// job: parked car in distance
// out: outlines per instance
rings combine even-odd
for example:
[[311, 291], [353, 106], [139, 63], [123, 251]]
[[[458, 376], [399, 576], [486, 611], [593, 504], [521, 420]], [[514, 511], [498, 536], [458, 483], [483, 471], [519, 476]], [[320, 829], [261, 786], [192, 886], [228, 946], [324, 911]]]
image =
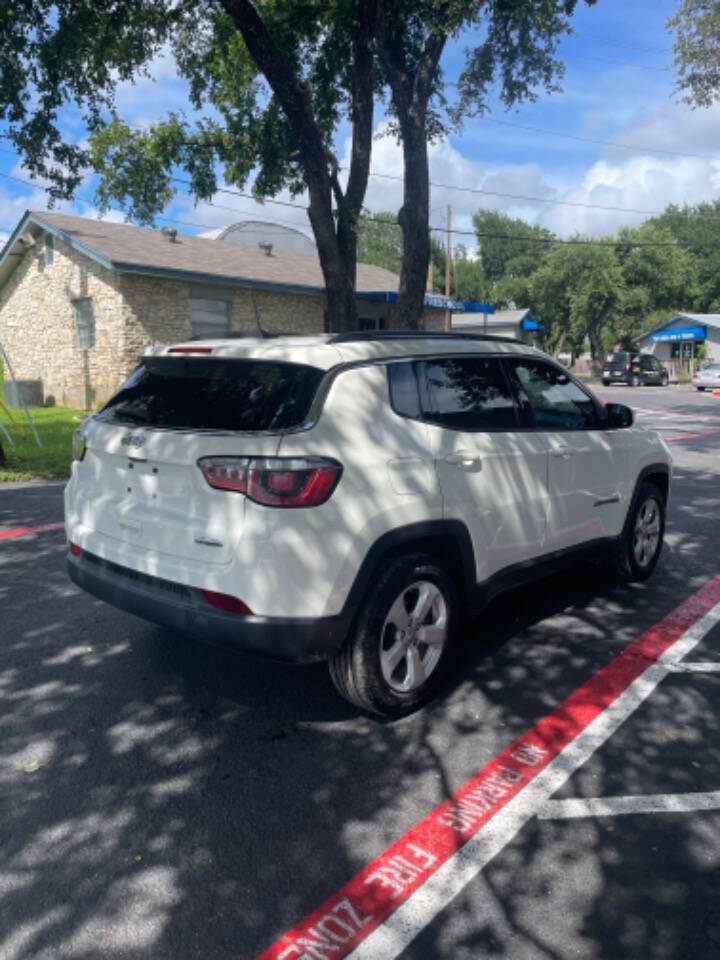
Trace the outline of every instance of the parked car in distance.
[[635, 387], [642, 385], [656, 385], [667, 386], [669, 382], [669, 375], [667, 369], [651, 354], [634, 354], [627, 352], [609, 352], [606, 356], [603, 367], [602, 378], [603, 385], [607, 386], [613, 383], [622, 383]]
[[172, 629], [266, 657], [295, 662], [327, 660], [337, 690], [355, 705], [392, 717], [408, 713], [430, 698], [447, 672], [462, 620], [480, 612], [494, 596], [584, 559], [603, 559], [623, 581], [649, 578], [660, 556], [670, 484], [671, 452], [658, 433], [636, 426], [628, 406], [601, 403], [590, 390], [538, 349], [501, 337], [433, 333], [363, 332], [354, 334], [193, 341], [152, 350], [124, 385], [76, 434], [65, 504], [69, 576], [87, 592], [129, 612]]
[[720, 363], [712, 363], [705, 366], [701, 371], [695, 371], [693, 375], [693, 384], [697, 390], [702, 392], [708, 389], [720, 389]]

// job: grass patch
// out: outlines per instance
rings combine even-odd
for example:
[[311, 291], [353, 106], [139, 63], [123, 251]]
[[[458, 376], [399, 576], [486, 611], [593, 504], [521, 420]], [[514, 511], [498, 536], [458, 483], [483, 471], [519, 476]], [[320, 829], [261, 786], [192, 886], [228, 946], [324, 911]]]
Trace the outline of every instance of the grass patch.
[[13, 447], [0, 430], [0, 440], [5, 456], [5, 462], [0, 464], [0, 482], [23, 481], [39, 478], [64, 478], [70, 475], [72, 435], [87, 415], [84, 411], [60, 407], [29, 408], [31, 416], [43, 447], [38, 449], [23, 410], [11, 410], [12, 416], [18, 427], [9, 422], [6, 412], [0, 408], [0, 421], [10, 434], [14, 442]]

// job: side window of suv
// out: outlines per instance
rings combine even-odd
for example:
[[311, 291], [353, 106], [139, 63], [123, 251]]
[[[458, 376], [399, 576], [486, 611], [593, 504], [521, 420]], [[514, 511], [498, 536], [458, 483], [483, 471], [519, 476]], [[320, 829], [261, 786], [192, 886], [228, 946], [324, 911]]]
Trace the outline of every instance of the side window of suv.
[[600, 426], [598, 412], [594, 402], [581, 388], [564, 373], [547, 363], [533, 359], [510, 361], [516, 377], [521, 410], [525, 424], [539, 429], [574, 430], [594, 429]]
[[482, 357], [450, 357], [425, 361], [419, 364], [423, 420], [452, 429], [474, 431], [515, 429], [518, 424], [516, 411], [511, 389], [500, 363], [497, 359]]

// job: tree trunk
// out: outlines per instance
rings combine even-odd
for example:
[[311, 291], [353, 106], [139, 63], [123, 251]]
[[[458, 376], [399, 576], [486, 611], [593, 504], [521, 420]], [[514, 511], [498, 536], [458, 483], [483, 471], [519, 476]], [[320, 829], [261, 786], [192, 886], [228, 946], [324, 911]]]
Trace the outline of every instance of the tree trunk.
[[396, 326], [418, 329], [422, 316], [430, 252], [429, 227], [429, 174], [427, 144], [427, 110], [438, 65], [447, 37], [441, 33], [430, 33], [417, 65], [409, 68], [402, 36], [398, 32], [391, 0], [380, 0], [376, 39], [378, 51], [387, 75], [402, 138], [404, 165], [404, 189], [403, 204], [398, 217], [403, 234], [403, 255], [396, 320]]
[[[370, 46], [374, 27], [373, 5], [367, 11], [362, 2], [359, 8], [359, 26], [355, 44], [353, 119], [361, 118], [359, 129], [354, 128], [353, 160], [348, 187], [352, 186], [352, 195], [346, 198], [340, 189], [335, 171], [331, 172], [331, 159], [313, 114], [309, 89], [282, 56], [251, 0], [221, 0], [222, 5], [233, 21], [258, 67], [264, 75], [288, 119], [297, 145], [310, 198], [308, 214], [316, 241], [326, 289], [325, 331], [339, 332], [357, 329], [356, 276], [356, 225], [367, 183], [372, 132], [372, 54]], [[337, 231], [332, 204], [333, 195], [338, 207], [338, 226]], [[366, 154], [368, 162], [363, 175], [363, 158]]]
[[425, 124], [409, 117], [401, 123], [404, 164], [404, 186], [403, 205], [399, 212], [398, 218], [403, 234], [403, 253], [398, 302], [395, 320], [397, 327], [419, 329], [421, 324], [430, 252], [428, 223], [429, 217], [429, 172]]

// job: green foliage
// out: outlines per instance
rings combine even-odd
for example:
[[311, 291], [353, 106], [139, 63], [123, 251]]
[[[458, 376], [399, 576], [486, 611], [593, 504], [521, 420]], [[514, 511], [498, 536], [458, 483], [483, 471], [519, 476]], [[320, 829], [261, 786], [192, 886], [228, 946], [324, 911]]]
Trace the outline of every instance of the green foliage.
[[504, 280], [529, 276], [547, 256], [551, 248], [549, 241], [553, 239], [553, 233], [543, 228], [529, 225], [524, 221], [496, 211], [480, 210], [473, 216], [473, 223], [477, 238], [482, 266], [488, 280], [492, 285]]
[[709, 354], [707, 342], [695, 343], [695, 353], [693, 359], [693, 366], [695, 370], [700, 370], [704, 365], [708, 358]]
[[651, 219], [648, 223], [668, 230], [670, 237], [679, 243], [688, 254], [690, 263], [690, 283], [682, 299], [682, 309], [697, 312], [720, 313], [720, 242], [718, 238], [718, 225], [720, 221], [720, 199], [690, 207], [669, 206], [661, 216]]
[[714, 0], [682, 0], [675, 15], [668, 20], [668, 29], [676, 32], [675, 47], [675, 63], [678, 73], [677, 87], [685, 94], [686, 101], [697, 107], [709, 107], [720, 95], [720, 5]]
[[402, 232], [397, 222], [397, 216], [390, 212], [381, 212], [371, 215], [366, 213], [359, 223], [358, 232], [357, 259], [359, 263], [373, 264], [385, 268], [399, 274], [402, 261], [403, 243]]

